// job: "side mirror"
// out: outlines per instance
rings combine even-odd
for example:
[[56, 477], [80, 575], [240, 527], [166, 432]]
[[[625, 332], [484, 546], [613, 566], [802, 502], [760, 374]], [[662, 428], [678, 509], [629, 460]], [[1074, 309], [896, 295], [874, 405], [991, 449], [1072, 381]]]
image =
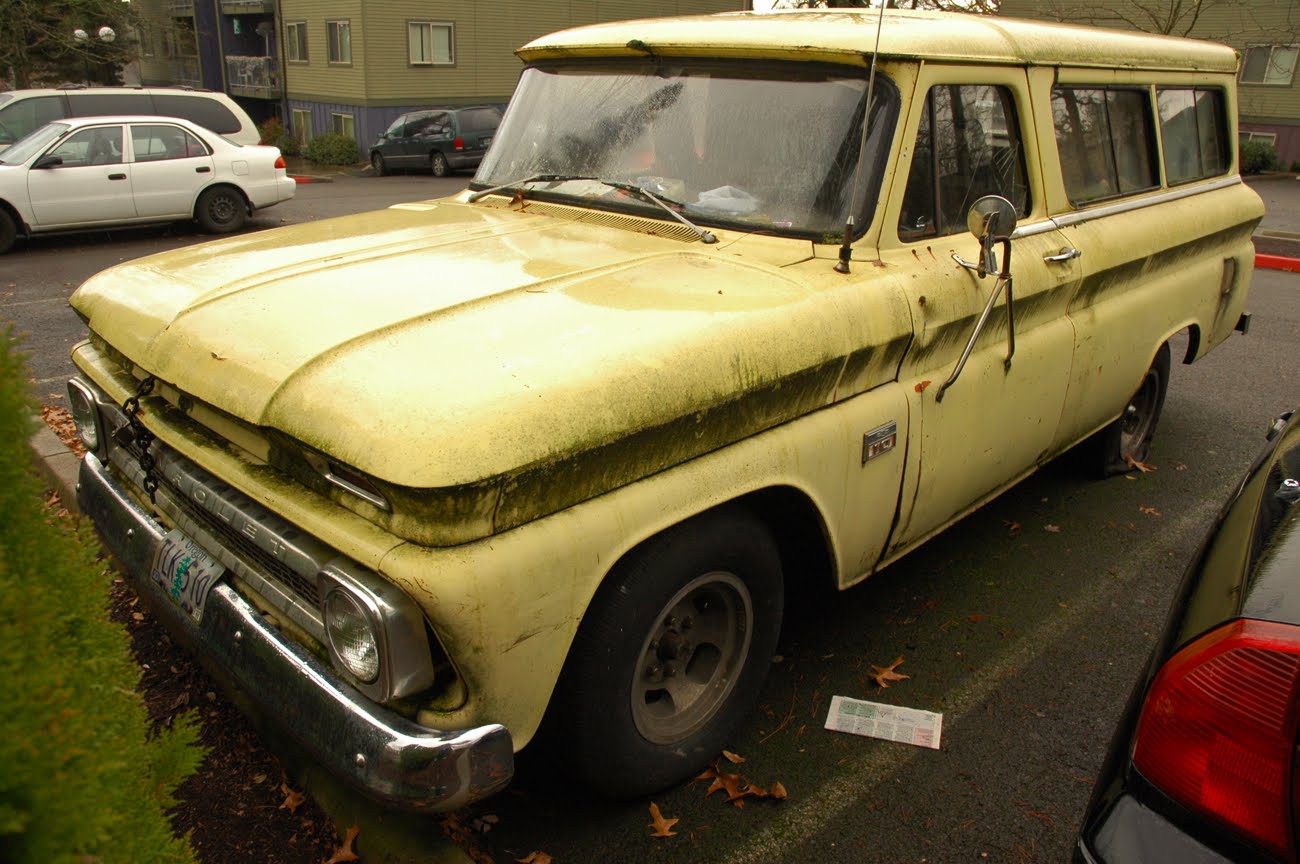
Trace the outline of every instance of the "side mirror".
[[994, 244], [1009, 240], [1017, 224], [1017, 218], [1014, 206], [1005, 198], [995, 195], [987, 195], [977, 200], [968, 212], [968, 229], [980, 241], [981, 253], [980, 275], [998, 270], [997, 263], [994, 253]]
[[33, 165], [33, 169], [42, 169], [60, 166], [64, 163], [61, 156], [51, 154], [47, 154], [39, 158]]

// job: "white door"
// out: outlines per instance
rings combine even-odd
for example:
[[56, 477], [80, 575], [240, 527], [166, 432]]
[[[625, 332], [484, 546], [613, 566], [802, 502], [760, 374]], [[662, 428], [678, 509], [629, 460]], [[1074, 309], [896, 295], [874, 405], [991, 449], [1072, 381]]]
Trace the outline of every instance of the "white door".
[[206, 146], [188, 130], [172, 124], [132, 124], [130, 128], [133, 159], [132, 166], [132, 187], [136, 212], [141, 218], [191, 217], [197, 193], [212, 181], [214, 162]]
[[136, 216], [132, 198], [130, 169], [123, 157], [123, 127], [119, 125], [86, 127], [72, 134], [44, 155], [59, 157], [63, 163], [45, 168], [34, 168], [28, 171], [28, 191], [37, 230], [129, 220]]

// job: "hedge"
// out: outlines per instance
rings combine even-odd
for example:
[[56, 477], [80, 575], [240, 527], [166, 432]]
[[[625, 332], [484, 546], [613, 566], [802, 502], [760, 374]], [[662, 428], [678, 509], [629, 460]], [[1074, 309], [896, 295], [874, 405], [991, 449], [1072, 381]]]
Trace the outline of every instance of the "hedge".
[[313, 137], [306, 145], [302, 155], [311, 162], [328, 165], [352, 165], [359, 161], [359, 148], [353, 138], [337, 133], [330, 132]]
[[11, 326], [0, 331], [0, 544], [0, 766], [0, 861], [16, 864], [145, 864], [195, 861], [188, 839], [176, 837], [166, 814], [178, 783], [194, 772], [203, 757], [195, 718], [190, 714], [152, 735], [145, 707], [136, 689], [141, 674], [131, 655], [128, 635], [108, 614], [109, 575], [92, 532], [85, 524], [75, 527], [46, 511], [42, 484], [34, 474], [27, 441], [34, 425], [24, 360], [15, 350]]

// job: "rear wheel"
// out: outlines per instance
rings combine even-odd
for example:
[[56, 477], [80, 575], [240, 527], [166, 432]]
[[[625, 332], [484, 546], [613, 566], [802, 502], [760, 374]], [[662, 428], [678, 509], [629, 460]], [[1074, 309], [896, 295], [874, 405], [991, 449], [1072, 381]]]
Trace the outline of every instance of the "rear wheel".
[[244, 225], [247, 215], [246, 204], [241, 194], [232, 188], [223, 186], [206, 189], [200, 196], [196, 209], [196, 216], [204, 230], [210, 233], [226, 233], [238, 230]]
[[371, 164], [376, 176], [383, 177], [387, 173], [385, 161], [381, 153], [376, 151], [371, 154]]
[[435, 151], [430, 158], [430, 165], [432, 174], [436, 177], [447, 177], [451, 172], [451, 168], [445, 156], [440, 152]]
[[0, 254], [4, 254], [10, 250], [14, 244], [17, 234], [17, 226], [12, 216], [5, 209], [0, 208]]
[[631, 553], [607, 578], [586, 613], [556, 693], [551, 726], [566, 765], [591, 786], [606, 794], [634, 796], [660, 790], [695, 774], [720, 752], [737, 723], [750, 713], [758, 697], [780, 629], [783, 600], [778, 548], [763, 524], [748, 511], [736, 508], [703, 515], [668, 531]]
[[1169, 345], [1165, 343], [1161, 345], [1150, 367], [1119, 418], [1097, 434], [1096, 443], [1097, 464], [1103, 476], [1125, 473], [1147, 459], [1151, 441], [1161, 413], [1170, 375], [1171, 357]]

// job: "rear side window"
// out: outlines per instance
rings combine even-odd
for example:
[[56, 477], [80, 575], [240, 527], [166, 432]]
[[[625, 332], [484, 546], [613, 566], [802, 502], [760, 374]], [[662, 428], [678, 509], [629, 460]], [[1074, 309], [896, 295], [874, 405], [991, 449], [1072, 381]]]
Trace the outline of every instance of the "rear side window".
[[1229, 155], [1223, 93], [1216, 89], [1159, 87], [1156, 92], [1161, 131], [1162, 146], [1167, 182], [1173, 185], [1224, 174], [1228, 168]]
[[68, 97], [71, 109], [71, 116], [80, 117], [108, 115], [154, 114], [154, 106], [149, 94], [140, 92], [124, 92], [107, 94], [98, 93], [90, 94], [69, 93]]
[[232, 134], [240, 131], [240, 120], [224, 105], [215, 99], [200, 96], [154, 93], [153, 100], [155, 109], [152, 113], [186, 119], [215, 132], [223, 134]]
[[944, 84], [932, 88], [927, 95], [919, 129], [899, 223], [899, 236], [906, 240], [965, 232], [967, 211], [976, 200], [988, 194], [998, 194], [1010, 200], [1021, 217], [1029, 213], [1030, 202], [1021, 135], [1012, 94], [1007, 88], [997, 86]]
[[489, 108], [469, 109], [459, 112], [460, 125], [463, 132], [487, 132], [495, 130], [500, 125], [500, 115], [497, 110]]
[[206, 146], [186, 130], [175, 125], [132, 125], [131, 130], [134, 158], [135, 162], [159, 161], [209, 155]]
[[1147, 92], [1141, 89], [1057, 87], [1053, 89], [1053, 109], [1056, 138], [1067, 195], [1074, 205], [1140, 192], [1158, 186], [1155, 138]]
[[49, 122], [66, 118], [68, 114], [62, 96], [50, 95], [17, 100], [0, 108], [0, 143], [12, 143]]

